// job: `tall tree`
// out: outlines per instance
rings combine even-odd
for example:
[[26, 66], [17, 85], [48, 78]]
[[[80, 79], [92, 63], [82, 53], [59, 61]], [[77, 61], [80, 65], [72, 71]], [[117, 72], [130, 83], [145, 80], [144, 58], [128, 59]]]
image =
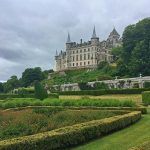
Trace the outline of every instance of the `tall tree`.
[[[144, 75], [150, 75], [150, 35], [150, 18], [147, 18], [140, 21], [136, 24], [135, 25], [131, 25], [125, 28], [125, 30], [123, 34], [123, 45], [122, 54], [120, 59], [122, 60], [122, 63], [118, 64], [117, 68], [120, 68], [120, 71], [118, 71], [118, 74], [123, 75], [129, 74], [132, 76], [138, 75], [141, 73]], [[122, 72], [121, 65], [124, 65], [127, 71]]]
[[33, 81], [41, 81], [43, 79], [43, 75], [40, 67], [37, 67], [33, 68], [27, 68], [22, 74], [22, 82], [23, 86], [27, 87], [28, 86], [29, 86], [35, 82]]

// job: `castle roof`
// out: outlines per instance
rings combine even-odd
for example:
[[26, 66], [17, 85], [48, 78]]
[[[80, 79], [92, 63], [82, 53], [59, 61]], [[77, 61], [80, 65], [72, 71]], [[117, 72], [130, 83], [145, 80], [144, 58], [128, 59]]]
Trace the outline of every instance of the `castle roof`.
[[92, 37], [93, 38], [97, 38], [96, 34], [95, 25], [94, 27]]
[[110, 34], [110, 36], [115, 35], [116, 35], [120, 36], [116, 30], [115, 27], [114, 28]]
[[67, 42], [65, 43], [71, 43], [70, 35], [68, 31], [68, 33]]

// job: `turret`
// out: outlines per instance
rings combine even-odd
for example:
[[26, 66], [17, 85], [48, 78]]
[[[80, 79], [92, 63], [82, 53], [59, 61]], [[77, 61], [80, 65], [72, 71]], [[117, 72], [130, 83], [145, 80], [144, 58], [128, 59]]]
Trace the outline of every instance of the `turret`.
[[91, 40], [91, 44], [94, 45], [98, 45], [99, 41], [99, 39], [96, 35], [95, 25], [93, 31], [93, 32]]
[[120, 37], [120, 36], [116, 30], [115, 27], [114, 27], [108, 38], [109, 40], [110, 41], [114, 43], [114, 42], [118, 42]]
[[71, 41], [69, 32], [68, 35], [66, 43], [66, 49], [70, 49], [71, 47], [72, 42]]

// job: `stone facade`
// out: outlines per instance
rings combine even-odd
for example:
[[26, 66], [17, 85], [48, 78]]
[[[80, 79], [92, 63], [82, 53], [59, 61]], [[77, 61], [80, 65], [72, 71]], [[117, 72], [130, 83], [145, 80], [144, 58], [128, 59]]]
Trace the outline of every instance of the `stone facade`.
[[72, 42], [71, 41], [69, 33], [68, 32], [68, 36], [66, 44], [66, 51], [62, 51], [58, 54], [56, 50], [55, 62], [56, 60], [56, 71], [60, 71], [64, 70], [82, 68], [96, 68], [100, 61], [106, 61], [110, 63], [113, 61], [113, 55], [111, 54], [111, 50], [113, 47], [120, 46], [121, 44], [121, 39], [119, 34], [118, 33], [115, 28], [113, 30], [109, 35], [107, 39], [107, 40], [100, 41], [98, 36], [97, 38], [96, 34], [95, 27], [94, 27], [92, 36], [90, 41], [86, 42], [82, 42], [82, 38], [80, 41], [80, 43]]

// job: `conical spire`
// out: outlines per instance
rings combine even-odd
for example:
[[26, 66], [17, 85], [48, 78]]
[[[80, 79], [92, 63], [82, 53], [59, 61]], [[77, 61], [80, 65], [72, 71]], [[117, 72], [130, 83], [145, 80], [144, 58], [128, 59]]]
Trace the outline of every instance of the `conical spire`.
[[112, 33], [111, 31], [112, 36], [113, 35], [119, 35], [114, 26]]
[[96, 34], [95, 25], [94, 27], [92, 37], [93, 38], [97, 38]]
[[65, 43], [71, 43], [70, 35], [68, 31], [68, 33], [67, 42]]

